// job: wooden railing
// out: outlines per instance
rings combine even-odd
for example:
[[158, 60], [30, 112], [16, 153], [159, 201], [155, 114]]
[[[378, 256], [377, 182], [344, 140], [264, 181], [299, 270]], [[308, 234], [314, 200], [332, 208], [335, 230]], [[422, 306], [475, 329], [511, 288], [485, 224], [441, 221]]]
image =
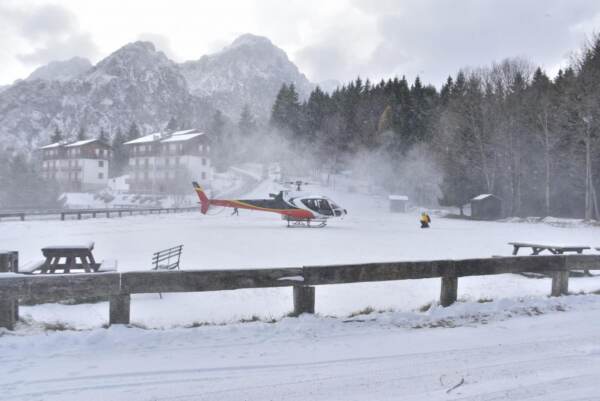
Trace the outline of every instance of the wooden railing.
[[110, 208], [88, 209], [63, 209], [35, 211], [20, 211], [0, 212], [0, 221], [4, 218], [17, 218], [21, 221], [25, 221], [26, 217], [51, 217], [60, 218], [60, 220], [64, 220], [70, 216], [75, 216], [76, 219], [82, 219], [82, 217], [90, 217], [95, 218], [99, 216], [109, 217], [114, 216], [122, 217], [123, 215], [146, 214], [152, 214], [171, 213], [186, 212], [199, 210], [197, 206], [188, 206], [186, 207], [174, 207], [170, 208], [154, 207], [150, 208], [146, 207], [138, 208]]
[[560, 296], [568, 293], [569, 270], [600, 269], [600, 255], [552, 255], [548, 256], [522, 256], [476, 259], [424, 261], [321, 266], [308, 266], [300, 268], [280, 268], [237, 270], [192, 270], [52, 275], [40, 275], [0, 274], [0, 326], [12, 328], [18, 313], [18, 299], [23, 298], [40, 303], [80, 297], [107, 297], [109, 301], [109, 324], [128, 324], [130, 320], [130, 304], [131, 294], [147, 293], [196, 292], [278, 287], [293, 287], [294, 314], [315, 313], [315, 286], [322, 285], [433, 278], [441, 278], [440, 305], [449, 306], [457, 300], [458, 279], [461, 277], [526, 272], [552, 272], [551, 296]]

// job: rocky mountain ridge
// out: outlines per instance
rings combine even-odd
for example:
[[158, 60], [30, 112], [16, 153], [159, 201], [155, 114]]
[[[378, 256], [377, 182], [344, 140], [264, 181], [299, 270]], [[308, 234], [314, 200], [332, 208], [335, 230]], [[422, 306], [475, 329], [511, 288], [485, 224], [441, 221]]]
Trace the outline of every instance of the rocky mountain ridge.
[[245, 104], [258, 119], [267, 120], [277, 92], [283, 83], [294, 83], [302, 97], [307, 96], [313, 86], [288, 58], [284, 51], [276, 47], [267, 38], [248, 34], [241, 36], [220, 52], [202, 57], [198, 60], [178, 64], [169, 59], [149, 42], [136, 42], [125, 45], [93, 66], [87, 60], [76, 58], [40, 67], [28, 77], [0, 90], [0, 148], [31, 150], [47, 142], [56, 128], [68, 136], [74, 136], [82, 128], [90, 135], [96, 135], [102, 130], [112, 135], [119, 129], [125, 131], [132, 122], [136, 122], [144, 133], [163, 129], [173, 116], [182, 127], [192, 126], [207, 129], [216, 108], [236, 122]]

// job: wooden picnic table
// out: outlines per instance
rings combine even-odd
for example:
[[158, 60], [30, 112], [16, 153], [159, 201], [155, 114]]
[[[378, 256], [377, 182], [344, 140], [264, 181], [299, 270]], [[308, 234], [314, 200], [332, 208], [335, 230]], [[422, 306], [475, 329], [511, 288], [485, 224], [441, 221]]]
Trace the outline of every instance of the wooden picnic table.
[[584, 250], [588, 250], [592, 248], [588, 246], [568, 246], [548, 245], [531, 243], [515, 242], [509, 242], [508, 244], [513, 246], [513, 255], [517, 255], [520, 248], [532, 248], [532, 255], [539, 255], [540, 252], [547, 250], [551, 253], [556, 255], [571, 252], [575, 252], [581, 254]]
[[39, 269], [41, 273], [54, 273], [58, 270], [62, 270], [65, 273], [69, 273], [73, 270], [82, 270], [89, 273], [97, 271], [101, 264], [96, 262], [92, 253], [94, 243], [92, 242], [86, 245], [77, 245], [49, 246], [42, 248], [42, 253], [46, 259]]

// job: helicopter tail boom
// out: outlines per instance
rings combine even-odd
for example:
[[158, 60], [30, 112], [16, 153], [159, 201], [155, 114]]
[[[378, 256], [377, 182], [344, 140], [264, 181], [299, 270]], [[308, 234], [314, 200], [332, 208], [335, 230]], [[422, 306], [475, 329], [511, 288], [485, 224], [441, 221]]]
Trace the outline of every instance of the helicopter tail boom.
[[206, 214], [210, 205], [210, 202], [206, 194], [203, 189], [198, 183], [194, 181], [193, 184], [195, 190], [198, 196], [200, 201], [201, 211], [202, 214]]

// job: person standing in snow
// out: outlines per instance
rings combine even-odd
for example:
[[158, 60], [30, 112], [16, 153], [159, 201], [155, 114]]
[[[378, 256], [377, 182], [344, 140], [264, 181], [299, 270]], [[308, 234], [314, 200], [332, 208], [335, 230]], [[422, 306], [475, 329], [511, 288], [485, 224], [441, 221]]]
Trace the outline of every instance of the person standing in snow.
[[423, 212], [420, 218], [421, 228], [427, 228], [431, 227], [428, 225], [431, 223], [431, 219], [427, 212]]

